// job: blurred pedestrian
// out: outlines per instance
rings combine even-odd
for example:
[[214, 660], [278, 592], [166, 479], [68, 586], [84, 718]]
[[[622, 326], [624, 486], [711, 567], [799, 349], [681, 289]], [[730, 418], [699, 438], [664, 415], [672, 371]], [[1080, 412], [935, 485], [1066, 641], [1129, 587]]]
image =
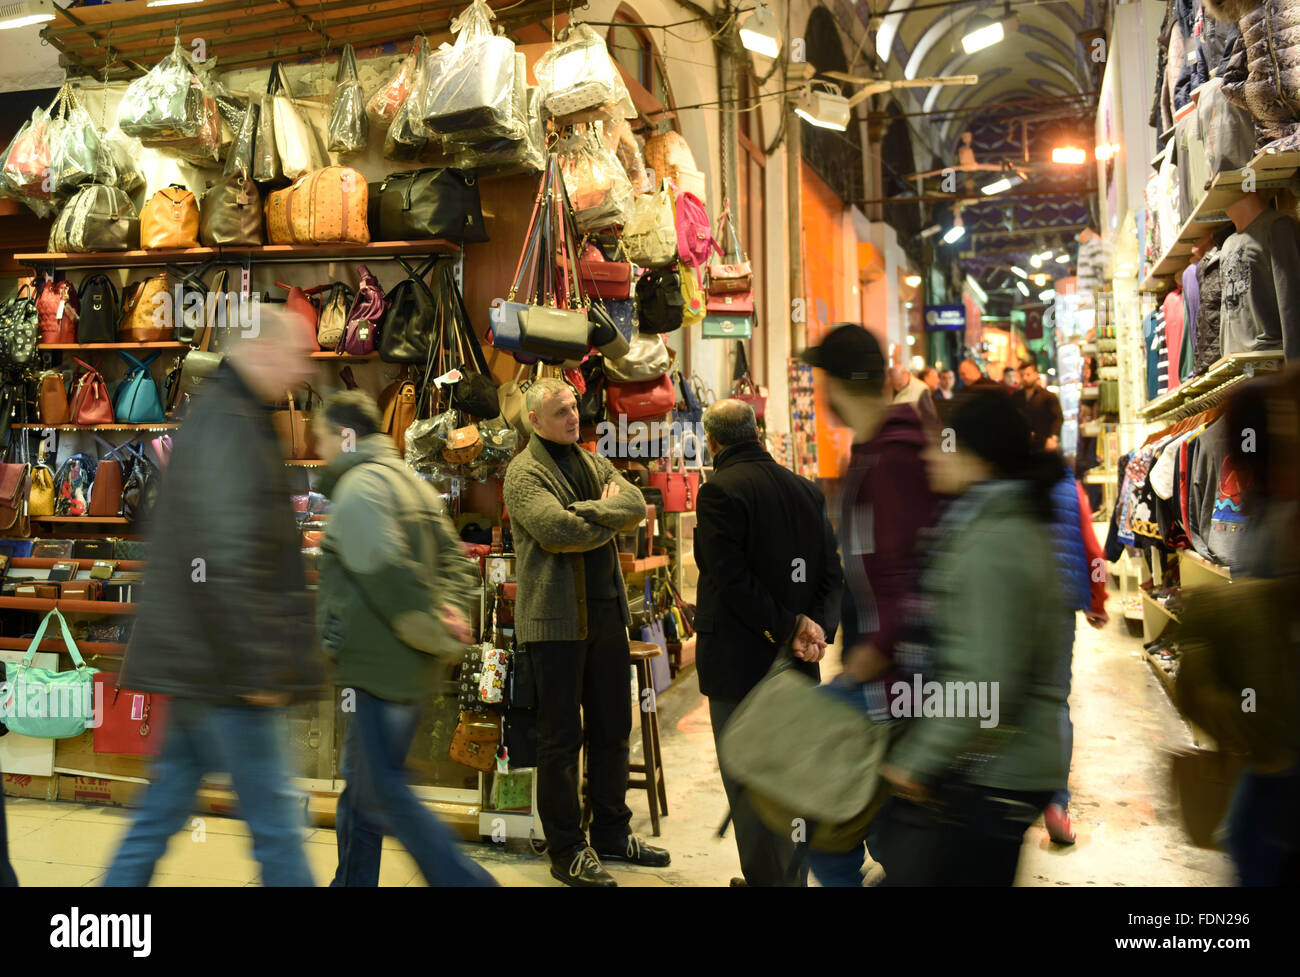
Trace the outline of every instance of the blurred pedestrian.
[[[927, 692], [923, 718], [911, 718], [880, 771], [895, 792], [877, 817], [871, 852], [885, 870], [885, 885], [1009, 885], [1014, 882], [1024, 830], [1034, 823], [1067, 775], [1060, 719], [1067, 692], [1060, 680], [1062, 602], [1047, 528], [1053, 523], [1052, 488], [1061, 479], [1059, 459], [1032, 451], [1027, 424], [1005, 393], [976, 390], [959, 399], [950, 421], [956, 444], [933, 443], [926, 455], [934, 490], [955, 497], [931, 535], [934, 546], [921, 579], [919, 611], [907, 635], [909, 642], [924, 647], [931, 663], [919, 678], [942, 691], [938, 717]], [[921, 716], [921, 703], [905, 697], [895, 715]]]
[[[646, 519], [645, 498], [605, 458], [578, 447], [579, 429], [577, 402], [571, 387], [556, 378], [542, 378], [529, 387], [525, 407], [534, 435], [508, 468], [503, 489], [517, 555], [516, 640], [526, 645], [534, 665], [537, 688], [538, 809], [550, 851], [552, 877], [570, 886], [610, 887], [617, 884], [601, 861], [619, 861], [660, 868], [671, 863], [668, 851], [650, 845], [630, 831], [631, 812], [625, 803], [631, 722], [628, 629], [631, 619], [614, 537]], [[590, 842], [580, 823], [578, 760], [585, 739], [592, 813]]]
[[422, 705], [435, 690], [450, 663], [459, 662], [473, 635], [466, 609], [482, 585], [475, 567], [464, 556], [437, 492], [402, 462], [392, 438], [383, 432], [379, 409], [369, 394], [354, 390], [337, 394], [314, 416], [315, 440], [326, 467], [318, 489], [331, 498], [330, 520], [322, 542], [316, 619], [322, 647], [338, 666], [337, 685], [355, 698], [343, 748], [342, 770], [346, 785], [337, 803], [336, 827], [339, 862], [333, 886], [376, 886], [379, 882], [383, 836], [392, 835], [404, 844], [429, 885], [493, 885], [492, 877], [458, 849], [452, 835], [413, 792], [406, 779], [405, 762], [418, 728]]
[[[792, 647], [800, 670], [814, 678], [820, 677], [818, 665], [840, 622], [843, 579], [837, 544], [820, 488], [779, 465], [760, 444], [753, 408], [742, 401], [724, 398], [704, 412], [703, 423], [714, 462], [714, 473], [699, 491], [694, 553], [700, 572], [695, 620], [700, 691], [707, 697], [716, 745], [731, 714], [770, 668], [782, 647]], [[807, 869], [797, 864], [791, 833], [779, 834], [767, 829], [741, 788], [723, 768], [722, 775], [746, 886], [805, 885]]]
[[896, 365], [890, 368], [889, 377], [893, 392], [892, 402], [896, 404], [910, 404], [923, 421], [932, 427], [938, 427], [938, 415], [928, 387], [908, 371], [906, 367]]
[[177, 436], [149, 528], [152, 540], [136, 622], [121, 674], [122, 686], [173, 697], [164, 744], [142, 803], [107, 875], [106, 886], [146, 886], [172, 835], [186, 825], [202, 775], [228, 771], [239, 798], [239, 814], [248, 824], [264, 885], [313, 885], [303, 850], [304, 798], [293, 786], [286, 753], [286, 706], [295, 701], [317, 701], [323, 682], [323, 666], [315, 652], [300, 533], [293, 512], [284, 465], [285, 450], [272, 427], [269, 405], [315, 375], [302, 321], [285, 312], [260, 305], [255, 328], [223, 337], [224, 360], [196, 397]]
[[[919, 533], [937, 517], [937, 498], [930, 488], [923, 459], [928, 437], [917, 412], [907, 405], [891, 404], [893, 390], [880, 345], [872, 333], [858, 325], [842, 324], [831, 330], [819, 346], [803, 351], [800, 359], [824, 372], [829, 404], [836, 417], [853, 431], [852, 453], [841, 491], [839, 529], [845, 580], [842, 620], [843, 668], [848, 681], [856, 685], [873, 718], [885, 721], [889, 716], [888, 687], [898, 674], [904, 600], [914, 588], [919, 565], [916, 545]], [[812, 871], [824, 885], [861, 885], [862, 845], [843, 853], [809, 852]]]
[[958, 368], [958, 375], [961, 381], [963, 390], [975, 386], [1000, 387], [1001, 385], [987, 377], [978, 365], [973, 359], [967, 358], [961, 361]]
[[935, 395], [938, 399], [947, 400], [951, 400], [955, 395], [955, 373], [950, 369], [944, 369], [938, 373], [939, 380], [937, 391]]
[[[2, 785], [0, 785], [0, 888], [17, 887], [19, 883], [15, 872], [10, 861], [8, 850], [4, 795]], [[9, 731], [6, 725], [0, 720], [0, 737], [6, 735]], [[4, 772], [0, 771], [0, 782]]]
[[1058, 397], [1041, 385], [1041, 379], [1036, 364], [1027, 358], [1020, 365], [1018, 374], [1008, 368], [1008, 374], [1019, 377], [1019, 387], [1013, 395], [1016, 406], [1024, 414], [1029, 425], [1034, 448], [1049, 451], [1056, 451], [1059, 446], [1059, 437], [1063, 422], [1063, 414]]
[[916, 374], [917, 379], [927, 387], [932, 397], [936, 397], [940, 388], [940, 383], [939, 372], [932, 367], [925, 367]]

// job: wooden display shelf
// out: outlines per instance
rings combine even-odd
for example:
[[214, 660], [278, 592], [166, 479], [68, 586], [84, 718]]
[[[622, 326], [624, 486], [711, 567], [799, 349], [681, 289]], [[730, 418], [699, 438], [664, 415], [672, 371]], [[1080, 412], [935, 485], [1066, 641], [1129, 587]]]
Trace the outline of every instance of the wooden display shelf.
[[1168, 245], [1141, 285], [1142, 291], [1163, 292], [1174, 285], [1174, 277], [1188, 265], [1194, 244], [1206, 235], [1220, 229], [1227, 220], [1225, 208], [1244, 197], [1243, 183], [1248, 175], [1254, 175], [1254, 190], [1277, 189], [1287, 185], [1300, 167], [1300, 153], [1277, 153], [1265, 151], [1256, 156], [1244, 167], [1216, 174], [1212, 179], [1209, 188], [1177, 233], [1176, 239]]
[[1100, 485], [1110, 484], [1115, 481], [1118, 475], [1117, 470], [1108, 470], [1098, 471], [1094, 470], [1087, 473], [1084, 479], [1085, 484]]
[[65, 524], [72, 523], [106, 525], [129, 525], [132, 521], [124, 517], [61, 516], [31, 516], [29, 521], [46, 524]]
[[[84, 558], [51, 558], [21, 557], [11, 559], [8, 565], [10, 569], [50, 569], [57, 563], [77, 562], [79, 570], [90, 570], [100, 560]], [[118, 572], [126, 573], [131, 572], [143, 572], [146, 567], [145, 561], [117, 560], [110, 558], [102, 558], [116, 563], [116, 568]]]
[[97, 600], [83, 600], [16, 597], [0, 597], [0, 610], [27, 610], [41, 612], [47, 612], [57, 607], [61, 612], [73, 614], [111, 615], [133, 615], [137, 613], [138, 604]]
[[380, 357], [377, 351], [367, 354], [356, 355], [356, 354], [339, 353], [329, 350], [323, 350], [309, 354], [312, 359], [323, 360], [335, 360], [341, 362], [366, 362], [376, 360]]
[[21, 429], [81, 431], [95, 432], [171, 430], [179, 429], [181, 425], [177, 422], [165, 422], [137, 424], [76, 425], [72, 424], [64, 424], [54, 425], [39, 423], [20, 423], [11, 426]]
[[[77, 641], [77, 649], [83, 655], [124, 655], [127, 647], [124, 643], [116, 643]], [[0, 650], [25, 651], [29, 648], [31, 639], [11, 638], [0, 638]], [[54, 640], [43, 640], [37, 651], [41, 652], [65, 653], [67, 650], [61, 637]]]
[[1230, 354], [1219, 359], [1201, 376], [1192, 378], [1175, 389], [1154, 399], [1137, 412], [1146, 423], [1158, 423], [1175, 420], [1195, 414], [1220, 402], [1232, 386], [1261, 372], [1272, 372], [1282, 369], [1285, 362], [1283, 350], [1269, 350]]
[[38, 344], [38, 350], [45, 351], [84, 350], [90, 351], [105, 350], [162, 349], [178, 349], [187, 348], [188, 344], [172, 341], [164, 342], [121, 342], [82, 344], [78, 343], [68, 344]]
[[[1214, 563], [1192, 550], [1179, 550], [1179, 560], [1196, 567], [1193, 577], [1197, 571], [1203, 576], [1211, 577], [1210, 582], [1217, 584], [1232, 583], [1232, 573], [1230, 568]], [[1182, 567], [1183, 577], [1190, 576], [1186, 573], [1187, 567]], [[1192, 586], [1192, 582], [1184, 580], [1184, 586]]]
[[187, 265], [244, 258], [263, 263], [285, 263], [345, 259], [367, 260], [410, 255], [459, 254], [461, 247], [445, 238], [413, 241], [392, 241], [363, 244], [348, 243], [315, 245], [268, 245], [253, 247], [225, 247], [170, 250], [140, 250], [88, 253], [35, 253], [15, 254], [14, 259], [18, 264], [62, 268], [117, 267], [162, 267], [168, 265]]

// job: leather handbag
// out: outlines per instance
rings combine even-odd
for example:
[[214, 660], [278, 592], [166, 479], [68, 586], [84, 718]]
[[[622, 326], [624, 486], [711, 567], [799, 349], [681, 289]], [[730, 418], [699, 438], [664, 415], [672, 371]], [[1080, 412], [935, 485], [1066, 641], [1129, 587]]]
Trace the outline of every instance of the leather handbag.
[[412, 380], [402, 379], [391, 384], [382, 391], [378, 399], [378, 405], [381, 412], [383, 431], [393, 438], [399, 453], [404, 456], [406, 447], [405, 440], [406, 430], [416, 418], [418, 398], [416, 385]]
[[156, 382], [149, 368], [160, 354], [156, 352], [141, 360], [124, 351], [119, 351], [119, 355], [128, 363], [127, 373], [117, 387], [113, 405], [114, 415], [118, 422], [138, 424], [160, 423], [166, 418]]
[[127, 250], [135, 247], [139, 239], [139, 222], [130, 199], [119, 187], [96, 184], [79, 188], [55, 219], [50, 236], [50, 250], [55, 253]]
[[263, 211], [261, 194], [255, 182], [241, 172], [220, 177], [203, 195], [200, 210], [199, 239], [206, 247], [229, 246], [260, 246], [263, 242]]
[[365, 244], [371, 241], [368, 223], [368, 186], [362, 174], [352, 167], [328, 166], [308, 174], [292, 193], [290, 202], [291, 225], [294, 242], [317, 244], [343, 242]]
[[681, 328], [686, 314], [686, 301], [683, 292], [682, 278], [677, 268], [664, 268], [646, 272], [638, 281], [636, 287], [636, 299], [639, 329], [646, 333], [667, 333]]
[[465, 766], [482, 771], [492, 770], [496, 763], [496, 755], [501, 737], [501, 725], [498, 719], [488, 714], [462, 712], [451, 742], [449, 754], [452, 760]]
[[40, 422], [49, 426], [59, 426], [69, 423], [69, 399], [63, 372], [52, 370], [43, 372], [39, 379], [38, 401]]
[[343, 336], [337, 346], [338, 352], [356, 356], [369, 355], [375, 348], [378, 329], [383, 320], [387, 306], [386, 298], [375, 276], [363, 265], [358, 265], [359, 287], [351, 306], [347, 313]]
[[123, 312], [117, 335], [119, 342], [161, 342], [172, 341], [174, 337], [173, 299], [168, 277], [165, 272], [151, 278], [128, 285], [123, 297]]
[[116, 459], [106, 457], [100, 460], [96, 467], [90, 495], [87, 514], [96, 517], [118, 517], [121, 511], [124, 482], [121, 462]]
[[100, 273], [87, 276], [83, 281], [79, 293], [79, 317], [77, 325], [76, 342], [82, 344], [115, 342], [120, 314], [120, 303], [116, 287], [108, 275]]
[[[67, 738], [81, 735], [94, 721], [93, 675], [99, 670], [88, 667], [80, 654], [67, 623], [56, 607], [44, 616], [21, 662], [5, 662], [6, 684], [0, 710], [10, 731], [22, 735], [40, 738]], [[52, 619], [56, 619], [61, 629], [65, 648], [72, 658], [74, 668], [64, 671], [35, 667], [34, 660]], [[25, 701], [56, 702], [63, 708], [34, 710], [13, 708], [19, 695]]]
[[672, 196], [666, 180], [662, 180], [658, 190], [640, 196], [634, 199], [632, 213], [623, 229], [622, 242], [625, 253], [632, 262], [642, 267], [651, 268], [674, 265], [678, 257], [678, 244]]
[[30, 513], [28, 505], [30, 493], [31, 475], [30, 466], [25, 463], [4, 464], [0, 463], [0, 535], [25, 537], [30, 536]]
[[[169, 287], [168, 296], [170, 301], [164, 304], [171, 314], [172, 334], [169, 338], [177, 342], [192, 344], [200, 331], [208, 324], [211, 314], [215, 312], [214, 303], [209, 301], [209, 290], [202, 277], [210, 266], [209, 262], [189, 269], [168, 265], [166, 271]], [[225, 279], [214, 279], [215, 283]]]
[[386, 306], [379, 339], [380, 358], [386, 362], [421, 364], [427, 363], [434, 344], [438, 340], [440, 320], [437, 300], [424, 278], [439, 260], [434, 256], [415, 270], [404, 258], [397, 258], [408, 276], [391, 289], [385, 298]]
[[74, 361], [86, 370], [75, 380], [71, 401], [71, 419], [74, 424], [86, 426], [114, 424], [115, 419], [107, 387], [102, 376], [98, 370], [75, 356]]
[[531, 426], [528, 420], [525, 401], [526, 392], [532, 384], [532, 378], [523, 376], [530, 368], [526, 365], [520, 365], [513, 379], [502, 386], [497, 393], [501, 408], [501, 415], [512, 428], [522, 437], [531, 435]]
[[670, 413], [675, 402], [675, 395], [671, 379], [665, 374], [655, 379], [632, 382], [616, 382], [611, 379], [607, 383], [606, 401], [610, 413], [615, 416], [624, 416], [630, 421], [645, 420], [662, 416]]
[[628, 353], [619, 358], [607, 358], [605, 362], [605, 375], [610, 381], [623, 383], [652, 380], [669, 373], [671, 361], [667, 345], [658, 335], [637, 333], [633, 338]]
[[44, 453], [42, 452], [39, 462], [31, 470], [28, 500], [28, 509], [29, 517], [46, 516], [54, 516], [54, 474], [52, 469], [44, 463]]
[[[650, 487], [661, 490], [663, 497], [663, 512], [680, 512], [695, 511], [699, 488], [700, 471], [686, 471], [684, 458], [682, 452], [674, 452], [669, 459], [669, 467], [667, 471], [652, 471], [649, 476]], [[681, 465], [679, 469], [673, 469], [674, 459]]]
[[752, 292], [718, 293], [712, 293], [708, 295], [706, 307], [709, 314], [717, 314], [731, 317], [752, 316], [754, 312], [754, 298]]
[[631, 298], [633, 282], [633, 265], [629, 262], [619, 262], [607, 261], [598, 249], [593, 244], [588, 244], [579, 260], [579, 268], [583, 286], [587, 296], [610, 300], [625, 300]]
[[343, 282], [336, 282], [329, 286], [329, 293], [323, 301], [317, 325], [316, 341], [321, 349], [332, 350], [337, 348], [344, 336], [349, 312], [353, 304], [355, 297], [351, 288]]
[[767, 397], [761, 393], [748, 376], [745, 376], [735, 382], [732, 393], [732, 398], [748, 403], [754, 410], [756, 418], [761, 421], [765, 418], [765, 412]]
[[272, 415], [272, 424], [280, 440], [287, 459], [302, 460], [314, 458], [316, 449], [311, 429], [310, 403], [313, 391], [308, 388], [308, 411], [304, 412], [298, 409], [293, 392], [286, 391], [287, 403], [284, 409], [275, 410]]
[[371, 187], [369, 193], [378, 195], [378, 232], [382, 239], [391, 241], [441, 238], [461, 243], [486, 242], [488, 238], [483, 220], [477, 175], [473, 170], [446, 169], [424, 169], [388, 174], [382, 182]]
[[306, 333], [310, 335], [313, 348], [320, 349], [317, 339], [320, 312], [315, 295], [332, 287], [327, 284], [306, 289], [276, 281], [275, 285], [288, 291], [288, 296], [285, 303], [285, 310], [296, 317]]
[[77, 323], [79, 316], [79, 298], [71, 282], [61, 280], [52, 282], [47, 280], [40, 286], [36, 301], [40, 344], [77, 344]]
[[442, 453], [445, 460], [452, 464], [462, 465], [471, 463], [482, 453], [483, 443], [477, 425], [468, 425], [453, 430]]
[[194, 194], [181, 184], [172, 184], [155, 193], [143, 206], [140, 217], [140, 236], [141, 248], [146, 250], [199, 248], [199, 210]]
[[753, 317], [738, 315], [708, 314], [703, 320], [701, 334], [703, 339], [722, 339], [741, 340], [752, 338]]
[[93, 734], [93, 751], [98, 754], [139, 755], [157, 755], [161, 752], [169, 711], [170, 698], [163, 694], [138, 692], [120, 687], [120, 676], [100, 671], [94, 677], [96, 702], [102, 702], [100, 721]]
[[549, 358], [567, 361], [581, 358], [587, 352], [590, 323], [586, 312], [580, 309], [563, 309], [544, 306], [530, 306], [518, 313], [522, 349], [530, 353]]
[[267, 92], [271, 97], [272, 123], [275, 143], [283, 177], [293, 180], [321, 166], [325, 161], [324, 148], [318, 132], [296, 105], [282, 63], [276, 62], [271, 69]]

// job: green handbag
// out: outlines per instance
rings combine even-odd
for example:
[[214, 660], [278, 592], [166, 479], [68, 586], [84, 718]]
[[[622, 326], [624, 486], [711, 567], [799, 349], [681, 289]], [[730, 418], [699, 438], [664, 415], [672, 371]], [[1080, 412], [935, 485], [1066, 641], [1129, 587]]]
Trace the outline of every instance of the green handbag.
[[[88, 667], [80, 655], [65, 619], [57, 608], [50, 611], [42, 621], [21, 663], [5, 662], [6, 681], [0, 688], [0, 720], [13, 732], [30, 737], [58, 739], [78, 736], [88, 728], [96, 728], [102, 716], [102, 702], [99, 709], [93, 705], [94, 676], [99, 670]], [[65, 645], [75, 664], [75, 669], [62, 672], [35, 667], [32, 663], [52, 617], [58, 617]]]
[[752, 316], [733, 316], [717, 314], [710, 314], [705, 316], [702, 326], [702, 338], [709, 339], [748, 339], [752, 337]]

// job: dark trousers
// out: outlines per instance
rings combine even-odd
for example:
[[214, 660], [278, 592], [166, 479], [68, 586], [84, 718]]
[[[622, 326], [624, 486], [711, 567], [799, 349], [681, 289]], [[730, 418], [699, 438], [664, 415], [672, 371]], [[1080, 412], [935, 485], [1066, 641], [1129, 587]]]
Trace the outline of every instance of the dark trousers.
[[885, 868], [884, 886], [1011, 886], [1014, 881], [1025, 832], [1051, 800], [1053, 791], [1019, 792], [969, 785], [942, 787], [935, 793], [942, 803], [920, 805], [891, 796], [873, 823], [872, 856]]
[[9, 859], [7, 840], [7, 830], [6, 826], [3, 789], [0, 787], [0, 888], [7, 887], [18, 887], [18, 881]]
[[529, 643], [537, 684], [538, 809], [553, 860], [564, 861], [588, 842], [581, 827], [578, 762], [585, 731], [589, 790], [592, 808], [591, 844], [599, 850], [623, 851], [630, 831], [631, 813], [625, 802], [628, 775], [631, 699], [628, 637], [617, 600], [587, 600], [588, 636], [585, 640]]
[[[798, 886], [807, 884], [807, 870], [796, 857], [796, 846], [792, 836], [778, 834], [770, 830], [752, 807], [742, 786], [731, 778], [720, 762], [721, 777], [731, 812], [731, 820], [745, 881], [750, 886]], [[710, 697], [708, 703], [716, 748], [727, 722], [739, 704]]]

